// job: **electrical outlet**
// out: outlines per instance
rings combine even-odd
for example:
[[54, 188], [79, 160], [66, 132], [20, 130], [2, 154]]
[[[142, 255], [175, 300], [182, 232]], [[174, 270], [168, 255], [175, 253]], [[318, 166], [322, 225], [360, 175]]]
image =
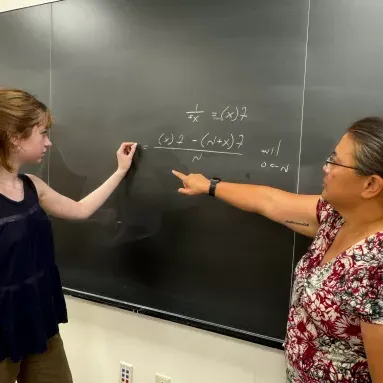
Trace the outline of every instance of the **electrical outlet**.
[[133, 383], [133, 366], [124, 362], [120, 362], [120, 376], [119, 383]]
[[171, 378], [160, 374], [156, 374], [156, 378], [155, 383], [171, 383]]

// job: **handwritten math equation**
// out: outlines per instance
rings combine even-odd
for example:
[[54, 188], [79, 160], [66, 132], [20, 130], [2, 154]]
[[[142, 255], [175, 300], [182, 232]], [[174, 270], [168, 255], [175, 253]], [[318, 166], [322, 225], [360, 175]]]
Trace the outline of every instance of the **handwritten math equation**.
[[277, 169], [282, 172], [283, 170], [286, 174], [289, 170], [289, 164], [285, 164], [281, 165], [275, 157], [278, 157], [279, 153], [281, 149], [282, 140], [279, 140], [278, 144], [268, 148], [261, 149], [260, 151], [264, 156], [268, 156], [267, 160], [261, 162], [261, 167], [264, 168], [270, 167], [269, 168]]
[[[240, 107], [236, 106], [232, 107], [229, 105], [224, 108], [221, 113], [217, 112], [212, 112], [211, 115], [213, 120], [219, 121], [223, 121], [227, 120], [231, 122], [237, 121], [241, 122], [245, 119], [248, 118], [247, 113], [247, 107], [245, 106]], [[189, 111], [186, 112], [187, 118], [191, 120], [193, 124], [194, 123], [198, 123], [201, 116], [206, 112], [199, 109], [199, 105], [197, 103], [195, 110]]]
[[189, 144], [196, 145], [202, 149], [217, 148], [224, 149], [228, 151], [233, 149], [237, 150], [241, 148], [244, 144], [244, 134], [236, 134], [230, 133], [226, 135], [214, 135], [210, 133], [207, 133], [200, 137], [191, 139], [186, 138], [184, 134], [166, 133], [162, 133], [158, 139], [158, 145], [161, 147], [180, 147], [184, 144]]
[[243, 155], [240, 151], [244, 144], [244, 135], [231, 133], [227, 134], [218, 135], [207, 133], [196, 138], [196, 137], [191, 138], [184, 135], [185, 134], [167, 133], [162, 133], [158, 139], [158, 145], [153, 147], [156, 149], [162, 149], [173, 150], [188, 151], [198, 153], [192, 158], [192, 162], [201, 160], [204, 153], [231, 155]]
[[[167, 133], [163, 132], [158, 138], [158, 144], [152, 148], [157, 149], [176, 150], [194, 152], [191, 162], [200, 161], [205, 153], [242, 156], [241, 150], [244, 145], [244, 134], [239, 134], [229, 133], [225, 135], [218, 135], [207, 133], [202, 136], [195, 138], [186, 137], [184, 134], [174, 133]], [[278, 159], [282, 145], [282, 140], [279, 140], [277, 144], [271, 147], [261, 149], [260, 152], [265, 159], [260, 161], [260, 167], [264, 169], [268, 168], [285, 173], [289, 173], [290, 163], [281, 163]], [[148, 145], [144, 145], [143, 149], [148, 149]]]
[[[183, 134], [175, 133], [169, 133], [163, 132], [158, 138], [157, 145], [152, 147], [155, 149], [176, 150], [194, 152], [191, 162], [200, 161], [205, 153], [232, 155], [242, 156], [241, 150], [244, 145], [244, 135], [231, 133], [219, 135], [207, 133], [198, 137], [190, 138]], [[261, 149], [260, 152], [263, 157], [268, 157], [264, 160], [261, 160], [260, 164], [261, 168], [270, 168], [285, 173], [289, 172], [290, 164], [281, 163], [278, 159], [281, 150], [282, 140], [279, 140], [277, 144], [271, 147]], [[144, 145], [143, 149], [148, 149], [148, 145]]]

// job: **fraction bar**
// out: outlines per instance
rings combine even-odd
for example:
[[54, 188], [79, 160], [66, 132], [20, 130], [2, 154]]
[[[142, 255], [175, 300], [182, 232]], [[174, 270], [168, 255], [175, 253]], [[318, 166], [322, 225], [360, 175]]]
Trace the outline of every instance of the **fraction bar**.
[[164, 147], [160, 146], [160, 147], [157, 146], [153, 148], [156, 149], [160, 149], [173, 150], [190, 151], [197, 152], [212, 153], [219, 154], [238, 155], [243, 155], [242, 153], [230, 152], [225, 152], [209, 150], [197, 149], [182, 148], [172, 147]]

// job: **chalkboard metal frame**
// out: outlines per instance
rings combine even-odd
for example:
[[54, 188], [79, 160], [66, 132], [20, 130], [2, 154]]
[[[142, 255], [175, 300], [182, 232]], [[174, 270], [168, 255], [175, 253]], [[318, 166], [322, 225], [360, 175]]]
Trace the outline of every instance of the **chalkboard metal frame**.
[[77, 298], [133, 312], [134, 313], [141, 314], [160, 319], [200, 329], [218, 334], [223, 335], [242, 340], [276, 349], [283, 350], [283, 342], [282, 340], [257, 334], [205, 321], [176, 314], [127, 302], [97, 295], [69, 288], [63, 287], [64, 294]]

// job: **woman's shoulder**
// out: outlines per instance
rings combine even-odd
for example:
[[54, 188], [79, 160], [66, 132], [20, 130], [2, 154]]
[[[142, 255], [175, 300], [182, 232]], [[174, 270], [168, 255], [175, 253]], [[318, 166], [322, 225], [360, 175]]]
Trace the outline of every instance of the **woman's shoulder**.
[[41, 191], [41, 186], [40, 186], [43, 181], [38, 177], [32, 174], [26, 173], [20, 173], [19, 176], [22, 180], [28, 184], [40, 199]]
[[336, 211], [332, 205], [321, 196], [318, 201], [316, 211], [318, 223], [321, 225], [334, 219], [340, 219], [342, 218], [340, 214]]
[[383, 269], [383, 231], [379, 231], [370, 235], [354, 247], [353, 252], [356, 261], [360, 261], [361, 264], [370, 267], [373, 265], [377, 266]]

